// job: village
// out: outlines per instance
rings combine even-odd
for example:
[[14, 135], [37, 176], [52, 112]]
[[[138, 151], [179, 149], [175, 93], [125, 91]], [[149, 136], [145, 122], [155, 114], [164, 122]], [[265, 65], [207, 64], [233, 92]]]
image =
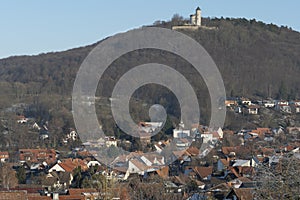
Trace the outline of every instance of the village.
[[[151, 143], [153, 151], [149, 152], [135, 151], [128, 154], [113, 154], [122, 142], [130, 145], [130, 141], [123, 141], [113, 136], [108, 136], [95, 141], [90, 141], [83, 143], [78, 142], [68, 153], [52, 148], [36, 148], [20, 149], [16, 152], [6, 151], [0, 152], [1, 166], [1, 187], [0, 195], [12, 199], [51, 199], [130, 199], [132, 189], [130, 185], [136, 180], [150, 184], [160, 184], [161, 193], [167, 196], [172, 194], [172, 199], [253, 199], [255, 191], [262, 185], [258, 172], [263, 168], [275, 169], [287, 155], [300, 160], [300, 139], [299, 135], [300, 127], [296, 123], [280, 124], [276, 127], [258, 127], [250, 129], [242, 128], [238, 131], [231, 130], [219, 127], [213, 128], [195, 123], [191, 129], [187, 129], [183, 123], [179, 123], [173, 130], [172, 137], [159, 141], [151, 141], [151, 138], [143, 138], [142, 145]], [[228, 113], [246, 116], [258, 116], [263, 112], [269, 111], [279, 114], [284, 118], [288, 116], [297, 116], [300, 111], [300, 101], [267, 100], [253, 100], [242, 98], [226, 98], [225, 103]], [[50, 137], [47, 123], [40, 125], [32, 119], [18, 115], [16, 119], [17, 126], [29, 126], [39, 133], [39, 139], [43, 141]], [[110, 164], [106, 164], [100, 158], [96, 149], [104, 147], [114, 155], [114, 159]], [[76, 130], [71, 128], [60, 143], [65, 144], [80, 140]], [[149, 132], [163, 125], [158, 122], [140, 122], [141, 131]], [[172, 143], [177, 149], [171, 151], [167, 156], [162, 154]], [[146, 192], [140, 188], [141, 192]]]

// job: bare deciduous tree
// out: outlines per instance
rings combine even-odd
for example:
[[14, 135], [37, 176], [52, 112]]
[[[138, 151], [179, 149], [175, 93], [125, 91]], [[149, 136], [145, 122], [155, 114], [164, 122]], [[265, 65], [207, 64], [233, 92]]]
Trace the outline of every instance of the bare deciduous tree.
[[255, 191], [255, 195], [256, 199], [300, 199], [300, 178], [299, 174], [300, 170], [300, 159], [293, 155], [283, 155], [279, 157], [279, 162], [275, 164], [263, 165], [259, 166], [255, 179], [257, 182], [257, 187]]
[[3, 164], [0, 168], [0, 179], [2, 188], [4, 188], [9, 189], [17, 186], [18, 184], [18, 180], [16, 176], [16, 172], [7, 164]]

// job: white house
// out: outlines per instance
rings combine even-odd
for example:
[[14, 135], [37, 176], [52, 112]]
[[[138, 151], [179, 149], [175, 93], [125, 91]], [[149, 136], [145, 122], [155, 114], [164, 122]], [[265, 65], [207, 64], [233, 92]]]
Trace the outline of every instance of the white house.
[[67, 139], [70, 139], [74, 141], [77, 140], [78, 135], [76, 131], [74, 130], [73, 130], [67, 135]]
[[190, 137], [190, 130], [186, 130], [184, 129], [184, 125], [182, 121], [177, 128], [173, 129], [173, 138], [185, 138]]
[[245, 105], [249, 105], [249, 107], [252, 103], [250, 99], [246, 98], [241, 98], [240, 101], [241, 99], [241, 104]]
[[265, 100], [267, 101], [263, 101], [263, 103], [264, 107], [269, 108], [274, 108], [275, 106], [275, 102], [270, 100]]
[[55, 164], [53, 167], [50, 168], [48, 172], [50, 173], [54, 171], [59, 172], [66, 172], [66, 170], [62, 167], [60, 163]]
[[249, 105], [247, 108], [247, 112], [248, 114], [257, 115], [258, 113], [259, 106], [255, 105]]
[[291, 107], [289, 105], [283, 104], [277, 104], [276, 109], [282, 112], [287, 113], [291, 113]]
[[97, 161], [89, 161], [87, 165], [88, 167], [88, 168], [96, 166], [101, 166], [100, 162], [96, 160]]
[[207, 143], [213, 140], [213, 134], [209, 132], [204, 132], [206, 133], [201, 134], [201, 138], [203, 138], [203, 143]]
[[105, 143], [106, 147], [114, 146], [117, 147], [117, 141], [115, 137], [105, 137]]

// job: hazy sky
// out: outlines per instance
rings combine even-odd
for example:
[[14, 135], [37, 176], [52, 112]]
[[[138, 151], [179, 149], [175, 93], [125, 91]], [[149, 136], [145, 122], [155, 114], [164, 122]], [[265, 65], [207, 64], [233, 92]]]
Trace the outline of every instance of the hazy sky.
[[249, 19], [256, 19], [264, 22], [291, 27], [295, 30], [300, 31], [300, 0], [289, 0], [285, 1], [279, 0], [229, 0], [227, 1], [221, 0], [126, 0], [53, 0], [49, 1], [43, 0], [1, 0], [0, 5], [0, 58], [16, 55], [31, 55], [53, 51], [59, 51], [86, 45], [93, 43], [118, 32], [122, 32], [133, 28], [151, 24], [157, 20], [169, 20], [175, 12], [187, 18], [194, 11], [197, 6], [201, 7], [204, 17], [243, 17]]

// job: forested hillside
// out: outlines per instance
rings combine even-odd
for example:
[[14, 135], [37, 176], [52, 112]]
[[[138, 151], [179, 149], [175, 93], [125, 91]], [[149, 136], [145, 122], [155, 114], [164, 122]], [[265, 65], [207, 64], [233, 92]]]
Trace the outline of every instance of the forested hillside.
[[[219, 68], [224, 80], [227, 96], [240, 96], [262, 98], [269, 97], [287, 99], [295, 99], [300, 98], [300, 33], [285, 27], [278, 27], [274, 25], [268, 25], [254, 20], [238, 19], [213, 19], [203, 18], [203, 25], [217, 28], [213, 30], [202, 28], [196, 31], [188, 30], [181, 31], [201, 43], [212, 57]], [[60, 132], [64, 131], [73, 126], [70, 101], [72, 92], [73, 83], [80, 65], [84, 59], [96, 44], [62, 52], [48, 53], [35, 56], [22, 56], [12, 57], [0, 60], [0, 109], [9, 108], [13, 103], [26, 103], [32, 107], [26, 113], [40, 120], [48, 120], [52, 122], [52, 126], [63, 128]], [[207, 117], [209, 101], [205, 85], [200, 77], [186, 61], [170, 53], [157, 51], [142, 50], [130, 53], [116, 60], [109, 69], [103, 79], [99, 83], [98, 96], [109, 97], [118, 78], [129, 69], [135, 66], [155, 60], [157, 62], [171, 66], [180, 71], [192, 84], [203, 85], [196, 89], [204, 119], [204, 123]], [[135, 98], [144, 100], [149, 103], [161, 103], [167, 107], [171, 115], [178, 116], [177, 101], [170, 92], [161, 87], [151, 85], [146, 88], [144, 87], [136, 91]], [[154, 26], [169, 28], [173, 25], [181, 24], [185, 21], [179, 17], [175, 17], [171, 22], [155, 22]], [[133, 116], [139, 118], [143, 117], [140, 108], [133, 106]], [[101, 106], [99, 112], [106, 115], [111, 113]], [[148, 102], [150, 98], [153, 102]]]

